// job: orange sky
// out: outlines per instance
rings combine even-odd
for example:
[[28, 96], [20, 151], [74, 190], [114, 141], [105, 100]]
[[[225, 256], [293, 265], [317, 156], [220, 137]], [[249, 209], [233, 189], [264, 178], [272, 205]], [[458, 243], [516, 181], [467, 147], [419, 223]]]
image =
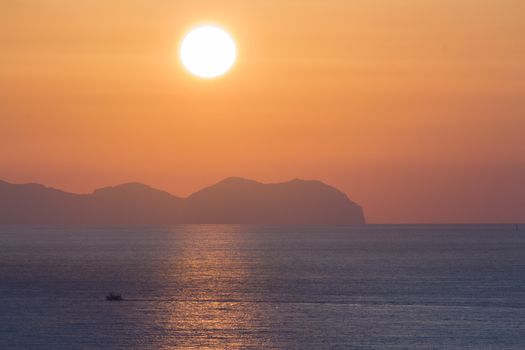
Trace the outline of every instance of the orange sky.
[[[521, 0], [355, 0], [178, 1], [174, 0], [131, 1], [127, 0], [10, 0], [0, 2], [0, 178], [12, 182], [37, 182], [76, 192], [87, 192], [101, 186], [137, 180], [182, 196], [233, 174], [270, 183], [294, 178], [319, 179], [340, 188], [364, 207], [369, 221], [379, 223], [431, 222], [525, 222], [525, 3]], [[234, 69], [220, 80], [202, 81], [182, 70], [175, 52], [184, 32], [192, 25], [212, 21], [229, 29], [238, 43], [239, 59]]]

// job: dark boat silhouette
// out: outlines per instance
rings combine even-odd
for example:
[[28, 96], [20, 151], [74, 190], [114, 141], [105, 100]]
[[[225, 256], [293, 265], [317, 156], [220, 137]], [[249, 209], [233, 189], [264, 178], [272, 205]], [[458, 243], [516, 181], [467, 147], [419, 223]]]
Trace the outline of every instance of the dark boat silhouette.
[[106, 301], [122, 301], [123, 299], [121, 295], [119, 294], [110, 293], [110, 294], [106, 296]]

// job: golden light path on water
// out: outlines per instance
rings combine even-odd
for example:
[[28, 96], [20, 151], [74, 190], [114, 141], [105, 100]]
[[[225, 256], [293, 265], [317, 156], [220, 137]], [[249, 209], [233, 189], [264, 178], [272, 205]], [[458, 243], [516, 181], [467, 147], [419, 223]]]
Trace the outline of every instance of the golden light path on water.
[[[216, 237], [210, 238], [205, 232], [197, 239], [194, 230], [187, 233], [188, 239], [177, 239], [173, 247], [174, 255], [168, 262], [166, 278], [171, 279], [167, 284], [169, 289], [164, 292], [172, 300], [165, 302], [165, 309], [159, 310], [155, 321], [161, 327], [167, 330], [170, 336], [162, 339], [158, 345], [163, 348], [208, 349], [206, 350], [261, 348], [271, 347], [264, 335], [268, 330], [262, 326], [266, 317], [260, 308], [260, 304], [247, 299], [243, 290], [252, 272], [247, 264], [238, 240], [233, 238], [238, 234], [233, 226], [222, 225], [216, 226], [201, 226]], [[184, 232], [178, 232], [178, 236], [184, 236]]]

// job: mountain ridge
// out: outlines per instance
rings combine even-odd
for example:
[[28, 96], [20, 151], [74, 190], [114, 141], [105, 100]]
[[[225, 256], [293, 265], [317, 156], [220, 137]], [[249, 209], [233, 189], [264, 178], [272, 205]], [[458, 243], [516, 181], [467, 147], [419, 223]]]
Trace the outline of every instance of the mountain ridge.
[[35, 183], [15, 184], [0, 180], [0, 224], [60, 224], [117, 225], [194, 224], [365, 224], [363, 210], [359, 205], [348, 198], [346, 194], [336, 188], [317, 180], [294, 179], [286, 182], [274, 183], [264, 183], [239, 177], [229, 177], [193, 193], [183, 198], [138, 182], [132, 182], [95, 189], [92, 193], [84, 194], [72, 193]]

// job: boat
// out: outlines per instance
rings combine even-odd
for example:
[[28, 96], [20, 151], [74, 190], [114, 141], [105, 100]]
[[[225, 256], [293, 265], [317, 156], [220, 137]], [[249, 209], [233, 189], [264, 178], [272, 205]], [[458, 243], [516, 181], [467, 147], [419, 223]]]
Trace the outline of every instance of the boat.
[[110, 294], [106, 296], [106, 301], [122, 301], [123, 299], [121, 295], [119, 294], [110, 293]]

